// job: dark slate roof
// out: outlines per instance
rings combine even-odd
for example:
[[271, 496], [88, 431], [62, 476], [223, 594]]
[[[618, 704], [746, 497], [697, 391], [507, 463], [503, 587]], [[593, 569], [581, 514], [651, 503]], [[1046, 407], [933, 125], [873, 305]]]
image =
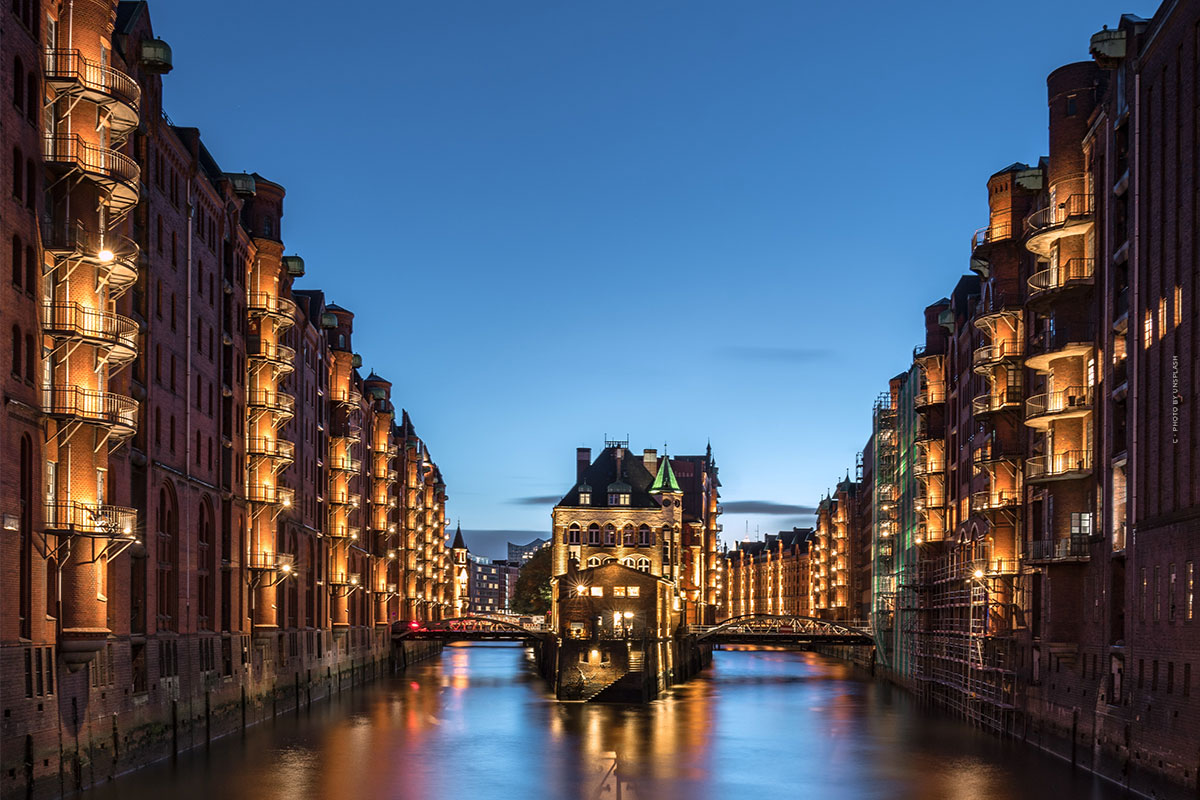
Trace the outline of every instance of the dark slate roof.
[[137, 0], [135, 1], [123, 1], [118, 4], [115, 24], [114, 29], [117, 34], [128, 34], [131, 30], [139, 15], [145, 11], [147, 4], [144, 0]]
[[[645, 467], [642, 458], [625, 449], [621, 462], [621, 475], [617, 474], [616, 448], [609, 447], [603, 450], [586, 470], [578, 483], [556, 505], [572, 507], [579, 506], [578, 497], [579, 484], [609, 487], [615, 483], [624, 483], [629, 485], [630, 502], [628, 508], [659, 508], [659, 503], [648, 493], [654, 477]], [[600, 496], [593, 493], [590, 506], [602, 507], [607, 506], [607, 494]]]
[[452, 545], [452, 549], [467, 549], [461, 531], [461, 525], [459, 524], [456, 529], [456, 533]]

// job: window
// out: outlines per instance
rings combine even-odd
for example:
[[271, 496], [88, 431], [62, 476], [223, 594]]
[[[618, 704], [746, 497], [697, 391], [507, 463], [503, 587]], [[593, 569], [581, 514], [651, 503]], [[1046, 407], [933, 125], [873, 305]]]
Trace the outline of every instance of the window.
[[1091, 528], [1092, 516], [1091, 512], [1073, 512], [1071, 515], [1071, 526], [1070, 535], [1073, 540], [1077, 540], [1081, 538], [1088, 538], [1091, 534]]
[[604, 539], [603, 541], [605, 546], [614, 546], [616, 543], [616, 536], [615, 529], [612, 524], [605, 525], [604, 534]]
[[20, 378], [22, 369], [22, 345], [23, 339], [19, 326], [14, 325], [12, 329], [11, 354], [11, 372], [14, 377]]
[[650, 559], [643, 557], [637, 560], [637, 567], [636, 567], [639, 571], [646, 572], [650, 572]]
[[588, 544], [590, 545], [599, 546], [601, 542], [599, 524], [593, 523], [588, 526]]
[[566, 535], [568, 544], [581, 544], [581, 531], [579, 525], [576, 523], [572, 523], [569, 528]]
[[603, 587], [599, 586], [592, 586], [589, 590], [591, 596], [596, 597], [602, 597], [604, 593]]
[[1077, 113], [1077, 95], [1071, 94], [1066, 97], [1066, 116], [1071, 117], [1075, 116]]
[[1167, 607], [1168, 621], [1173, 623], [1176, 619], [1176, 584], [1177, 582], [1176, 565], [1172, 562], [1169, 566]]
[[623, 530], [622, 535], [622, 544], [627, 547], [631, 547], [635, 546], [634, 529], [631, 524], [627, 524]]
[[14, 147], [12, 158], [12, 196], [19, 201], [21, 198], [24, 184], [23, 175], [23, 169], [24, 159], [20, 149]]
[[651, 530], [648, 525], [643, 524], [639, 528], [639, 546], [649, 546], [653, 545], [653, 536]]
[[631, 598], [636, 598], [640, 596], [640, 586], [628, 586], [626, 588], [627, 596]]
[[11, 258], [12, 284], [17, 288], [21, 288], [23, 283], [23, 276], [22, 259], [23, 247], [22, 242], [19, 236], [14, 234], [12, 239]]
[[626, 587], [622, 586], [613, 586], [613, 597], [626, 597]]
[[590, 505], [591, 492], [580, 490], [579, 495], [579, 505], [585, 506]]
[[593, 556], [588, 558], [587, 563], [587, 568], [592, 568], [600, 566], [602, 560], [597, 556]]
[[1153, 567], [1153, 578], [1154, 582], [1153, 587], [1153, 618], [1155, 622], [1159, 621], [1161, 617], [1162, 593], [1160, 570], [1159, 566]]
[[636, 564], [635, 560], [632, 556], [628, 556], [630, 557], [623, 558], [620, 563], [625, 566], [632, 568], [636, 568]]
[[1139, 618], [1143, 621], [1145, 620], [1148, 589], [1148, 584], [1147, 571], [1144, 567], [1140, 569], [1140, 583], [1139, 606]]
[[14, 106], [20, 110], [24, 110], [25, 101], [24, 97], [25, 83], [25, 76], [23, 62], [18, 55], [14, 61], [14, 71], [13, 94], [12, 101]]
[[1189, 561], [1185, 563], [1186, 585], [1185, 618], [1190, 621], [1193, 617], [1194, 579], [1194, 575], [1193, 562]]

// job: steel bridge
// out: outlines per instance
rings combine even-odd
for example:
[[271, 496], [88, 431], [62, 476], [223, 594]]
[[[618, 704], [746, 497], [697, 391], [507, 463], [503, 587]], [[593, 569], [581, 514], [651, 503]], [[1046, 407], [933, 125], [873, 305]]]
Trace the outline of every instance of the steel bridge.
[[870, 630], [864, 625], [837, 622], [793, 615], [750, 614], [735, 617], [715, 626], [692, 626], [688, 629], [697, 644], [796, 645], [842, 645], [873, 646], [874, 642]]
[[393, 640], [435, 640], [448, 642], [457, 641], [519, 641], [539, 643], [552, 636], [551, 630], [543, 627], [519, 624], [503, 618], [487, 616], [466, 616], [434, 621], [404, 623], [396, 623], [393, 627]]

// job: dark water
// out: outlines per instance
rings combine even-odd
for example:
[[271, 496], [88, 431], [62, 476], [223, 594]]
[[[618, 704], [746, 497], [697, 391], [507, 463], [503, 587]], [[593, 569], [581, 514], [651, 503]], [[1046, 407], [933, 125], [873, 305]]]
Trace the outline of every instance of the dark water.
[[[733, 798], [960, 798], [1010, 800], [1021, 798], [1117, 798], [1125, 793], [1058, 760], [994, 738], [917, 708], [904, 693], [871, 681], [841, 663], [814, 654], [758, 651], [718, 652], [709, 671], [646, 708], [555, 703], [547, 698], [521, 647], [473, 645], [448, 648], [442, 656], [391, 678], [219, 741], [87, 793], [84, 800], [260, 800], [312, 798], [618, 798], [625, 800]], [[616, 762], [618, 780], [606, 774]]]

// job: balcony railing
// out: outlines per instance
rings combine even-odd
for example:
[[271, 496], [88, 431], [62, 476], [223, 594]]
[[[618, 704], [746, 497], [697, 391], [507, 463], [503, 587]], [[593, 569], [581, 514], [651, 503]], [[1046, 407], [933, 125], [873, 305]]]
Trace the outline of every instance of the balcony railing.
[[1026, 217], [1024, 221], [1024, 233], [1029, 236], [1064, 226], [1071, 222], [1090, 219], [1094, 211], [1094, 200], [1092, 194], [1075, 194], [1067, 197], [1065, 201], [1037, 210]]
[[269, 364], [279, 371], [291, 372], [294, 368], [296, 357], [295, 350], [289, 346], [274, 342], [263, 342], [259, 341], [257, 350], [250, 349], [248, 356], [251, 360]]
[[1006, 462], [1015, 463], [1020, 457], [1019, 453], [1015, 452], [1004, 452], [990, 443], [975, 450], [972, 457], [974, 466], [982, 466], [999, 462]]
[[67, 501], [47, 502], [44, 507], [46, 529], [55, 532], [97, 538], [136, 538], [137, 530], [137, 509], [110, 505], [92, 504], [68, 500]]
[[361, 494], [352, 492], [335, 490], [327, 493], [327, 501], [330, 505], [341, 506], [349, 506], [357, 509], [361, 503]]
[[991, 392], [972, 399], [972, 413], [976, 416], [983, 416], [989, 414], [1016, 409], [1020, 407], [1022, 391], [1011, 387], [997, 392]]
[[355, 458], [348, 456], [333, 456], [328, 459], [327, 464], [331, 470], [340, 472], [355, 473], [360, 473], [362, 469], [362, 463], [360, 459]]
[[137, 204], [139, 191], [140, 167], [133, 159], [113, 149], [89, 143], [77, 134], [46, 134], [43, 141], [45, 161], [67, 164], [100, 183], [110, 190], [109, 204], [116, 210], [125, 210]]
[[43, 327], [46, 333], [56, 338], [84, 340], [109, 349], [109, 363], [124, 364], [137, 356], [139, 325], [133, 320], [125, 316], [72, 302], [49, 302], [44, 305], [44, 316]]
[[1021, 491], [1016, 489], [996, 489], [972, 493], [971, 498], [971, 510], [975, 513], [980, 513], [1008, 508], [1018, 505], [1021, 501]]
[[88, 389], [76, 386], [53, 386], [45, 390], [45, 412], [52, 416], [68, 418], [109, 428], [111, 435], [118, 437], [132, 435], [137, 427], [138, 402], [131, 398], [113, 393]]
[[360, 533], [360, 527], [341, 523], [330, 523], [327, 529], [327, 534], [331, 537], [348, 539], [353, 541], [358, 540]]
[[289, 462], [294, 461], [295, 446], [293, 442], [277, 438], [259, 437], [250, 437], [247, 442], [247, 451], [249, 455]]
[[362, 394], [358, 389], [354, 388], [347, 389], [343, 388], [335, 388], [330, 390], [330, 398], [336, 403], [344, 404], [352, 406], [357, 406], [361, 404], [362, 400]]
[[972, 236], [971, 249], [973, 253], [981, 247], [997, 242], [1011, 239], [1013, 234], [1012, 227], [1008, 221], [998, 221], [987, 226], [977, 229]]
[[1075, 416], [1091, 410], [1093, 403], [1093, 387], [1083, 386], [1072, 386], [1061, 390], [1030, 396], [1026, 402], [1026, 421], [1054, 415], [1070, 415]]
[[918, 458], [913, 463], [912, 471], [915, 477], [924, 477], [934, 475], [938, 475], [944, 472], [945, 466], [944, 461], [940, 459], [929, 458], [923, 459]]
[[1040, 330], [1030, 339], [1030, 349], [1026, 363], [1029, 368], [1044, 372], [1049, 371], [1050, 362], [1058, 358], [1084, 355], [1094, 347], [1095, 329], [1090, 323], [1053, 322]]
[[[141, 92], [138, 83], [130, 76], [119, 70], [85, 58], [78, 49], [46, 49], [45, 54], [44, 76], [47, 83], [68, 94], [81, 93], [91, 101], [99, 105], [106, 105], [113, 111], [111, 125], [117, 133], [123, 133], [137, 126]], [[112, 100], [125, 106], [125, 111], [111, 108]]]
[[972, 361], [973, 368], [979, 368], [993, 365], [1005, 360], [1018, 358], [1023, 355], [1023, 348], [1020, 340], [1008, 340], [979, 347], [974, 351]]
[[294, 415], [295, 407], [295, 398], [288, 394], [271, 390], [253, 390], [247, 393], [247, 403], [250, 408], [268, 411], [282, 418], [289, 418]]
[[1089, 258], [1073, 258], [1055, 267], [1050, 268], [1034, 273], [1028, 280], [1031, 298], [1044, 293], [1077, 285], [1090, 285], [1094, 282], [1095, 259]]
[[1071, 536], [1058, 539], [1037, 541], [1032, 541], [1028, 561], [1047, 562], [1073, 560], [1071, 561], [1086, 560], [1089, 556], [1089, 542], [1087, 536]]
[[930, 406], [944, 403], [946, 398], [946, 386], [940, 382], [927, 385], [917, 392], [914, 398], [914, 407], [918, 409], [925, 408]]
[[247, 309], [251, 315], [259, 315], [271, 317], [276, 323], [276, 330], [282, 330], [291, 327], [294, 323], [297, 311], [297, 306], [292, 300], [267, 292], [251, 292], [249, 298]]
[[260, 483], [249, 483], [246, 488], [247, 498], [250, 502], [287, 507], [292, 506], [294, 499], [294, 490], [276, 485]]
[[139, 246], [130, 238], [107, 232], [101, 233], [89, 230], [78, 222], [57, 222], [43, 219], [41, 227], [43, 248], [54, 255], [59, 261], [69, 263], [80, 259], [98, 268], [104, 281], [108, 284], [111, 298], [115, 299], [136, 283], [138, 276]]
[[248, 556], [246, 565], [249, 569], [259, 571], [291, 571], [295, 565], [295, 558], [293, 554], [274, 552], [251, 552]]
[[1051, 480], [1057, 478], [1079, 477], [1091, 471], [1092, 465], [1092, 450], [1069, 450], [1055, 454], [1030, 457], [1026, 460], [1025, 469], [1026, 479], [1031, 481], [1038, 480]]

